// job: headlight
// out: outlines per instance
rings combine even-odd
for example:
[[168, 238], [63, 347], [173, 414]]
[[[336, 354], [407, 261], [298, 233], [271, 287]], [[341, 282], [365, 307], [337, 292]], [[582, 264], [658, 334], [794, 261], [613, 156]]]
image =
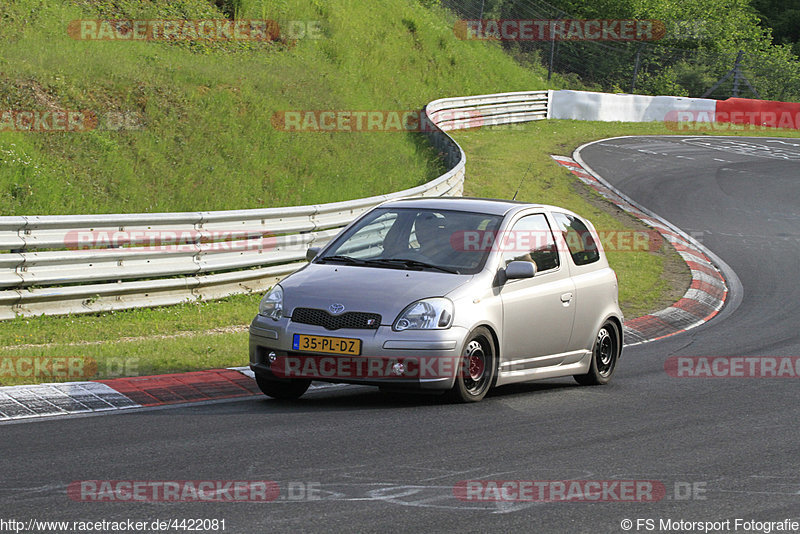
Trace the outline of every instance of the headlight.
[[443, 298], [430, 298], [417, 301], [408, 306], [398, 317], [393, 324], [393, 330], [397, 331], [401, 331], [409, 329], [445, 329], [451, 327], [453, 316], [453, 304], [449, 299]]
[[283, 315], [283, 291], [280, 285], [275, 285], [262, 299], [259, 305], [259, 315], [271, 318], [278, 321]]

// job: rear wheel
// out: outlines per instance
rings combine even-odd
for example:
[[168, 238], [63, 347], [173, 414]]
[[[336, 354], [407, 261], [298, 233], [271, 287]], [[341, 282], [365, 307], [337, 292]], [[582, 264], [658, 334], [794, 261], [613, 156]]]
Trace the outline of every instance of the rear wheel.
[[608, 321], [599, 330], [594, 343], [591, 362], [589, 372], [583, 375], [574, 375], [575, 380], [582, 385], [601, 385], [609, 382], [614, 371], [620, 350], [619, 343], [620, 338], [618, 328], [614, 322]]
[[282, 381], [270, 380], [256, 374], [256, 381], [259, 388], [264, 394], [275, 399], [290, 400], [295, 400], [302, 396], [307, 390], [311, 383], [311, 379], [290, 379], [287, 381]]
[[449, 400], [457, 402], [476, 402], [481, 401], [494, 383], [496, 368], [496, 356], [491, 334], [488, 329], [481, 327], [473, 331], [468, 338], [458, 368], [454, 386], [448, 393]]

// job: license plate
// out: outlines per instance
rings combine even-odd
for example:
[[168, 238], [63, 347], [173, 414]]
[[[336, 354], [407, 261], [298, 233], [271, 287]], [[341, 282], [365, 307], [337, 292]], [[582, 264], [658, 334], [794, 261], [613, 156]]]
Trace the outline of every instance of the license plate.
[[361, 344], [361, 340], [356, 339], [297, 334], [293, 335], [293, 351], [300, 351], [335, 354], [360, 355]]

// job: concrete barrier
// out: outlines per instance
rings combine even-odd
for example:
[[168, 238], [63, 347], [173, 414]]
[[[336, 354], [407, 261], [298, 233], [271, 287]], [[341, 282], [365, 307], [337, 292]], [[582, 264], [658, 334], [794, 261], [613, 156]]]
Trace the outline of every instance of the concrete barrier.
[[580, 91], [560, 90], [552, 92], [548, 118], [596, 121], [647, 122], [666, 121], [680, 111], [690, 111], [696, 113], [706, 113], [713, 117], [717, 100], [666, 96], [653, 96], [622, 94], [614, 94]]

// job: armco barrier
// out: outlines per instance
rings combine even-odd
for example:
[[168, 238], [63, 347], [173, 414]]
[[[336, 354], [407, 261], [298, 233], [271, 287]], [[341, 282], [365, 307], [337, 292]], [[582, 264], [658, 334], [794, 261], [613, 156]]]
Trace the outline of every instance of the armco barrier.
[[[324, 244], [360, 214], [383, 201], [405, 197], [462, 195], [466, 158], [460, 146], [447, 134], [446, 130], [546, 119], [550, 94], [546, 90], [439, 99], [428, 104], [424, 111], [432, 126], [424, 130], [447, 164], [448, 172], [424, 185], [390, 194], [342, 202], [294, 207], [207, 212], [50, 216], [0, 216], [0, 320], [21, 316], [95, 312], [173, 304], [189, 300], [221, 298], [232, 294], [262, 291], [304, 264], [307, 247]], [[161, 232], [183, 233], [193, 237], [180, 246], [148, 247], [150, 234]], [[103, 248], [84, 248], [81, 239], [86, 236], [121, 237]], [[222, 245], [208, 240], [220, 232], [234, 232], [237, 238]]]

